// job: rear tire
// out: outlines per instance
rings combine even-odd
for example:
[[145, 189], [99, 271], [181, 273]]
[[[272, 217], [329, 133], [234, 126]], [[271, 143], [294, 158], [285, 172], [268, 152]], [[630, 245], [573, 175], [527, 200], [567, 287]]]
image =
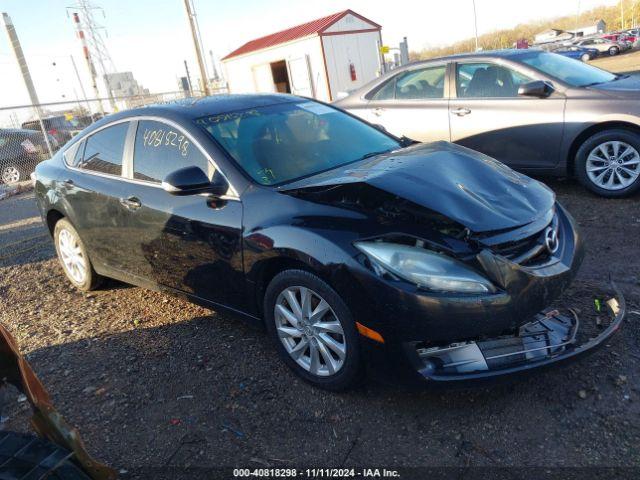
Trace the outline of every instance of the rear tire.
[[[264, 300], [264, 315], [267, 329], [281, 358], [298, 376], [317, 387], [334, 391], [342, 391], [355, 387], [364, 378], [356, 325], [348, 308], [340, 296], [326, 283], [314, 274], [300, 270], [285, 270], [274, 277], [267, 288]], [[304, 308], [305, 302], [304, 298], [308, 298], [308, 309]], [[321, 316], [315, 312], [325, 311]], [[296, 318], [296, 310], [301, 313]]]
[[587, 63], [590, 59], [590, 55], [586, 53], [581, 56], [582, 63], [583, 62]]
[[579, 181], [588, 189], [601, 196], [609, 198], [616, 198], [628, 196], [640, 190], [640, 134], [631, 131], [622, 129], [611, 129], [594, 134], [583, 143], [576, 154], [575, 165], [575, 174]]
[[614, 56], [618, 54], [619, 54], [620, 50], [618, 47], [610, 47], [608, 51], [608, 52], [610, 56]]
[[98, 288], [104, 279], [95, 272], [86, 249], [76, 230], [70, 222], [65, 218], [61, 218], [55, 225], [53, 234], [56, 251], [64, 272], [71, 283], [77, 288], [82, 291], [89, 291]]
[[0, 181], [5, 184], [12, 184], [17, 183], [26, 179], [26, 176], [22, 170], [15, 165], [10, 165], [3, 167], [0, 171]]

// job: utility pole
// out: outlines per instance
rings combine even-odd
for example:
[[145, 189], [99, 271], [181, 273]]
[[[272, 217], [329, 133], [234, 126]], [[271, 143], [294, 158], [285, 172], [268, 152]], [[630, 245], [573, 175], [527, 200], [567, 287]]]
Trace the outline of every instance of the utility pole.
[[620, 30], [624, 30], [625, 23], [624, 14], [624, 0], [621, 0], [620, 2], [621, 14], [621, 26]]
[[210, 96], [210, 88], [207, 79], [207, 75], [200, 45], [198, 39], [195, 21], [195, 15], [193, 12], [191, 4], [191, 0], [184, 0], [185, 7], [187, 14], [192, 35], [196, 57], [198, 63], [201, 79], [202, 88], [206, 96]]
[[83, 53], [89, 72], [95, 97], [97, 100], [99, 109], [101, 114], [104, 115], [104, 108], [101, 100], [100, 99], [100, 93], [97, 84], [97, 75], [86, 40], [80, 21], [78, 13], [73, 13], [73, 20], [76, 27], [78, 36], [81, 42]]
[[212, 72], [213, 76], [212, 77], [215, 82], [219, 81], [219, 75], [216, 66], [214, 55], [212, 50], [209, 50], [210, 58], [211, 56]]
[[34, 107], [47, 148], [50, 156], [53, 157], [53, 151], [50, 143], [49, 136], [44, 126], [42, 119], [42, 114], [38, 97], [30, 73], [29, 69], [14, 26], [11, 19], [7, 13], [2, 13], [3, 20], [12, 48], [21, 71], [24, 83], [29, 95], [31, 103]]
[[113, 94], [113, 90], [111, 84], [110, 73], [116, 72], [116, 68], [103, 39], [101, 31], [106, 31], [104, 27], [97, 22], [94, 16], [95, 10], [101, 10], [104, 17], [105, 15], [104, 10], [100, 7], [93, 4], [88, 0], [76, 0], [75, 5], [66, 8], [69, 10], [75, 10], [74, 19], [77, 12], [81, 15], [82, 23], [78, 28], [86, 33], [86, 39], [82, 42], [89, 49], [93, 64], [98, 66], [100, 70], [100, 76], [96, 72], [96, 77], [102, 76], [106, 89], [112, 111], [117, 111], [117, 106]]
[[188, 86], [189, 92], [189, 96], [193, 96], [193, 89], [189, 71], [187, 61], [188, 60], [184, 60], [184, 63], [186, 75]]
[[475, 0], [472, 0], [473, 6], [474, 21], [475, 39], [475, 51], [478, 51], [479, 47], [478, 38], [477, 19], [476, 8]]
[[577, 8], [575, 24], [575, 29], [577, 33], [577, 31], [579, 27], [580, 6], [580, 0], [578, 0], [577, 4]]

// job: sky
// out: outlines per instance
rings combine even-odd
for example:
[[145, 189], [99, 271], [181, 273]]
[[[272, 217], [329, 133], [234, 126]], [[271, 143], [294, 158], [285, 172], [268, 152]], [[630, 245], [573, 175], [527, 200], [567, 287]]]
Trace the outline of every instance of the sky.
[[[209, 65], [209, 49], [218, 59], [249, 40], [349, 8], [382, 25], [383, 44], [395, 46], [406, 36], [411, 50], [452, 43], [473, 36], [473, 0], [405, 0], [397, 3], [367, 0], [193, 0]], [[153, 92], [177, 91], [177, 78], [184, 75], [184, 60], [187, 60], [193, 80], [198, 74], [183, 0], [91, 0], [104, 10], [95, 10], [95, 17], [106, 29], [105, 41], [117, 71], [132, 71], [138, 82]], [[73, 24], [66, 8], [75, 0], [0, 0], [0, 11], [10, 15], [19, 36], [41, 103], [71, 100], [81, 97], [81, 90], [70, 59], [73, 54], [86, 94], [91, 97], [90, 81]], [[480, 34], [537, 19], [573, 14], [601, 5], [615, 4], [617, 0], [476, 0], [478, 30]], [[0, 108], [30, 103], [6, 35], [0, 32]]]

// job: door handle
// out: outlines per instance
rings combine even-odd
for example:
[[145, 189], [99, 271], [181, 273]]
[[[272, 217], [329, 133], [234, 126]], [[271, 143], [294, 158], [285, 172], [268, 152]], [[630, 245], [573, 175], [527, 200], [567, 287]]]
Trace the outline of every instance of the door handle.
[[377, 107], [379, 108], [374, 108], [372, 112], [374, 115], [379, 116], [384, 112], [384, 108], [383, 108]]
[[126, 198], [120, 198], [119, 202], [122, 205], [126, 208], [130, 210], [135, 210], [139, 209], [142, 205], [140, 200], [136, 197], [132, 196], [125, 199]]
[[456, 115], [459, 116], [465, 116], [471, 113], [471, 110], [468, 108], [462, 107], [451, 111], [451, 113]]

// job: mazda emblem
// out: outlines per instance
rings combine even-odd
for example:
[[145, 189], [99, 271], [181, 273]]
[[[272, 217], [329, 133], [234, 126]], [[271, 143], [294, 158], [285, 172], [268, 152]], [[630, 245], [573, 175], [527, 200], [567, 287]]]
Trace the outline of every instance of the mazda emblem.
[[552, 226], [548, 226], [545, 230], [544, 235], [544, 242], [547, 249], [550, 254], [554, 254], [558, 249], [559, 247], [558, 230]]

